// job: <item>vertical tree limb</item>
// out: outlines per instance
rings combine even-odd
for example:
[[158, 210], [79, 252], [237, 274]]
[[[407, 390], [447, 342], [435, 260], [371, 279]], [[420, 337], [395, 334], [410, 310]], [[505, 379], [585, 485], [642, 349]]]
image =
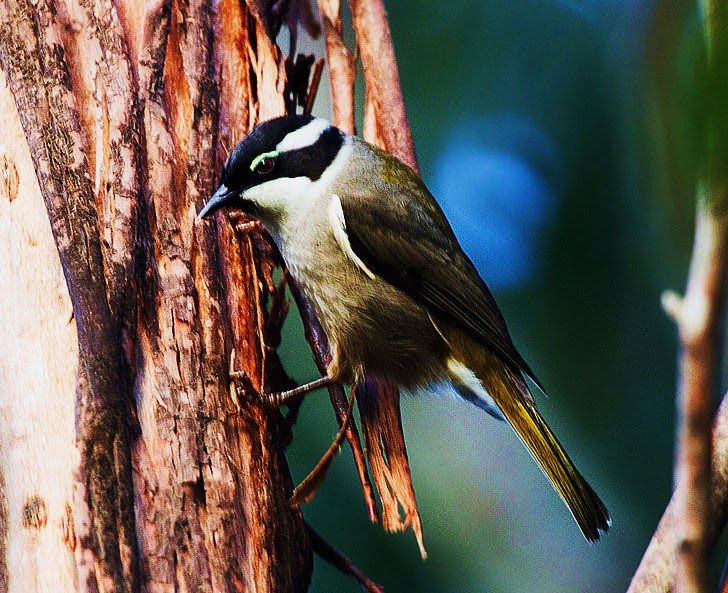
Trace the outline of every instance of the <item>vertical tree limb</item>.
[[340, 0], [318, 0], [318, 5], [322, 20], [325, 37], [330, 79], [334, 125], [349, 134], [355, 134], [354, 99], [355, 66], [353, 57], [344, 42], [342, 34], [342, 25], [340, 17]]
[[[379, 144], [417, 172], [418, 170], [417, 159], [411, 134], [408, 123], [393, 46], [385, 9], [382, 0], [350, 0], [353, 23], [362, 62], [368, 102], [373, 108], [365, 110], [365, 117], [374, 116], [374, 127], [376, 131], [376, 138], [365, 132], [365, 138], [371, 141], [380, 140]], [[371, 129], [365, 120], [365, 130]]]
[[[682, 528], [679, 505], [676, 492], [670, 501], [630, 584], [627, 593], [672, 593], [675, 589], [675, 581], [677, 566], [677, 546]], [[707, 519], [706, 546], [710, 551], [714, 548], [728, 520], [728, 393], [718, 409], [712, 429], [712, 446], [710, 494], [710, 502]]]
[[95, 199], [83, 150], [85, 142], [78, 119], [71, 114], [79, 113], [72, 93], [68, 66], [63, 53], [60, 27], [49, 4], [31, 5], [23, 0], [0, 3], [0, 56], [30, 144], [74, 310], [79, 340], [78, 429], [82, 460], [82, 473], [86, 476], [85, 493], [78, 501], [84, 508], [78, 515], [89, 513], [89, 530], [81, 540], [81, 548], [88, 546], [99, 561], [95, 574], [90, 572], [84, 577], [101, 580], [100, 586], [109, 592], [136, 591], [139, 585], [138, 555], [132, 507], [130, 451], [124, 421], [124, 387], [129, 382], [122, 372], [118, 317], [113, 315], [107, 297], [102, 250], [98, 233]]
[[[242, 134], [259, 118], [281, 114], [285, 77], [274, 42], [246, 3], [166, 0], [142, 10], [133, 0], [53, 0], [43, 3], [9, 0], [0, 3], [0, 59], [14, 97], [39, 179], [74, 310], [73, 316], [62, 309], [63, 323], [78, 330], [78, 445], [82, 462], [75, 477], [75, 499], [62, 514], [35, 495], [25, 502], [28, 529], [44, 530], [46, 523], [62, 524], [62, 546], [75, 560], [55, 558], [45, 569], [52, 572], [66, 561], [76, 581], [58, 579], [58, 591], [103, 591], [175, 590], [299, 592], [307, 590], [313, 557], [301, 513], [288, 507], [292, 484], [283, 453], [284, 439], [280, 416], [248, 401], [238, 402], [228, 393], [227, 353], [235, 345], [245, 369], [261, 388], [266, 381], [265, 302], [267, 295], [251, 242], [236, 242], [228, 225], [194, 227], [198, 206], [211, 191], [222, 160], [215, 137]], [[5, 471], [11, 516], [19, 516], [16, 477]], [[8, 569], [10, 582], [23, 583], [17, 562]], [[17, 418], [0, 415], [0, 432]], [[16, 412], [2, 397], [3, 411]], [[221, 49], [220, 39], [232, 40]]]
[[[5, 73], [0, 71], [0, 193], [0, 307], [3, 313], [0, 319], [0, 471], [2, 475], [0, 533], [2, 540], [0, 572], [4, 574], [5, 586], [0, 581], [0, 592], [19, 593], [36, 588], [58, 592], [75, 591], [74, 579], [78, 578], [76, 553], [81, 550], [72, 527], [74, 488], [81, 490], [76, 479], [80, 455], [76, 446], [75, 415], [78, 358], [77, 333], [70, 299], [30, 150], [25, 138], [13, 95], [5, 83]], [[85, 487], [79, 498], [85, 502]], [[92, 562], [91, 553], [84, 556]], [[25, 512], [33, 508], [39, 513]]]
[[728, 228], [725, 217], [717, 216], [711, 210], [711, 201], [705, 194], [698, 197], [695, 238], [686, 294], [682, 301], [674, 295], [665, 296], [666, 307], [677, 321], [681, 343], [681, 357], [679, 367], [678, 406], [679, 425], [675, 479], [675, 503], [681, 526], [677, 542], [677, 555], [676, 591], [707, 592], [709, 553], [707, 533], [709, 529], [711, 438], [710, 433], [719, 373], [726, 276], [728, 265]]

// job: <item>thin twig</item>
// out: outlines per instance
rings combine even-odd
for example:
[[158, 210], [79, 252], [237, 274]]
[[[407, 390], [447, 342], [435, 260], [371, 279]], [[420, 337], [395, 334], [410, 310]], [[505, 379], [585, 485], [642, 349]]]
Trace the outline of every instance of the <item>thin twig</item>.
[[317, 0], [322, 19], [326, 42], [326, 46], [329, 69], [333, 114], [333, 123], [346, 133], [353, 134], [355, 129], [354, 108], [354, 86], [355, 76], [354, 59], [343, 41], [342, 30], [342, 25], [339, 12], [340, 0]]
[[346, 556], [330, 544], [317, 532], [307, 523], [306, 525], [311, 542], [315, 553], [345, 574], [351, 575], [370, 593], [384, 593], [383, 587], [374, 582], [370, 579]]
[[339, 451], [351, 421], [354, 399], [355, 399], [353, 390], [352, 390], [345, 416], [340, 428], [334, 440], [327, 450], [322, 456], [314, 468], [294, 490], [289, 502], [292, 507], [296, 507], [313, 499], [316, 492], [322, 483], [336, 455]]
[[312, 113], [314, 103], [316, 98], [322, 75], [325, 60], [321, 58], [315, 62], [310, 84], [309, 86], [303, 113], [307, 115]]
[[398, 71], [385, 9], [382, 0], [350, 0], [353, 23], [364, 72], [367, 94], [372, 105], [376, 123], [377, 135], [381, 140], [383, 147], [418, 172], [417, 159], [411, 134], [407, 120]]

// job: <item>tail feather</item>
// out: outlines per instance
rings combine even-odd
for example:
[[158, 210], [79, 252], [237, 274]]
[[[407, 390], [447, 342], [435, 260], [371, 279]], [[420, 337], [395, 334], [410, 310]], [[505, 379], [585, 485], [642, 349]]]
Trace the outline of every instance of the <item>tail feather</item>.
[[[479, 350], [477, 360], [464, 360], [451, 363], [450, 369], [456, 379], [468, 391], [484, 401], [477, 402], [471, 397], [466, 398], [487, 410], [494, 402], [502, 415], [518, 435], [571, 512], [587, 541], [598, 541], [601, 531], [607, 532], [611, 522], [607, 508], [592, 488], [578, 471], [562, 446], [536, 409], [532, 397], [522, 376], [508, 367], [495, 355], [480, 348], [476, 350], [468, 348], [463, 352], [471, 352]], [[473, 381], [476, 377], [482, 389], [474, 388]], [[468, 373], [461, 372], [466, 366]]]
[[[527, 387], [521, 377], [511, 377], [515, 389], [500, 396], [494, 396], [499, 408], [508, 422], [518, 435], [569, 509], [587, 540], [596, 542], [600, 537], [600, 531], [607, 531], [611, 522], [607, 508], [593, 489], [578, 471], [562, 446], [534, 406], [524, 398], [520, 392]], [[512, 393], [518, 389], [518, 395]]]

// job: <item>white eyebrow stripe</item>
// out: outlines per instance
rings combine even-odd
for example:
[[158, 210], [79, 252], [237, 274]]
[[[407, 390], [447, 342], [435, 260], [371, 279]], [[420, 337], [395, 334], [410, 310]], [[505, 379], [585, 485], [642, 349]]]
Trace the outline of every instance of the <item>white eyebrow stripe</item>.
[[320, 118], [316, 118], [304, 126], [286, 135], [280, 143], [276, 147], [276, 151], [283, 152], [297, 150], [315, 144], [325, 130], [330, 127], [329, 122]]
[[354, 264], [372, 280], [376, 278], [374, 274], [357, 255], [352, 248], [346, 230], [346, 224], [340, 199], [338, 195], [334, 194], [329, 205], [328, 213], [329, 219], [335, 240], [339, 246]]

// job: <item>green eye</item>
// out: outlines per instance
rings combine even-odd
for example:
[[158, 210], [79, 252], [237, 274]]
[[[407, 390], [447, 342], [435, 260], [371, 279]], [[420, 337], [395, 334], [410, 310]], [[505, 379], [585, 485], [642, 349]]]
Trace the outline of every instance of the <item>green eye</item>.
[[279, 153], [275, 150], [270, 152], [264, 153], [256, 157], [251, 163], [250, 168], [253, 172], [264, 175], [269, 174], [274, 168], [275, 164], [275, 160]]

